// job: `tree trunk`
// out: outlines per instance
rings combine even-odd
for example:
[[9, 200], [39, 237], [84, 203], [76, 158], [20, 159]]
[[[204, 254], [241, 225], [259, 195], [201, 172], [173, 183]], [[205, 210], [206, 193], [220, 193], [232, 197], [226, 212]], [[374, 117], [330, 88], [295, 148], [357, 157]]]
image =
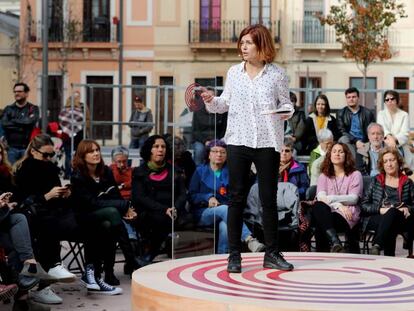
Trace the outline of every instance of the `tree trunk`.
[[365, 90], [367, 89], [367, 71], [368, 67], [365, 63], [364, 65], [363, 70], [362, 74], [363, 73], [362, 87], [363, 91], [361, 101], [362, 106], [366, 106], [366, 96], [367, 94]]

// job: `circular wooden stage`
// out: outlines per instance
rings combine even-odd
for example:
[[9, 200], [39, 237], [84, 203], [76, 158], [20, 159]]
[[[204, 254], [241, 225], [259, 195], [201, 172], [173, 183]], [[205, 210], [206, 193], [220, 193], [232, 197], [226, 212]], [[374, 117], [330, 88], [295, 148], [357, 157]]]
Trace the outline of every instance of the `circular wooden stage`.
[[347, 254], [319, 253], [285, 253], [285, 258], [296, 266], [294, 271], [287, 272], [262, 268], [263, 253], [245, 253], [242, 257], [242, 274], [230, 274], [226, 272], [227, 255], [211, 255], [173, 260], [155, 264], [139, 269], [132, 275], [132, 310], [173, 310], [181, 311], [186, 310], [231, 311], [273, 310], [414, 310], [414, 259], [378, 256]]

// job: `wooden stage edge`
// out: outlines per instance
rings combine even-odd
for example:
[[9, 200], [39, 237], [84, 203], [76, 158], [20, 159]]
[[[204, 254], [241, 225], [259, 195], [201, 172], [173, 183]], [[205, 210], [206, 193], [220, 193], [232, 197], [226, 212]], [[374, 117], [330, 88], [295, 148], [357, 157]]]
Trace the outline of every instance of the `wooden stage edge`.
[[184, 258], [157, 263], [139, 269], [133, 273], [131, 289], [132, 311], [219, 311], [324, 310], [339, 311], [374, 310], [378, 311], [401, 310], [414, 310], [414, 260], [405, 258], [356, 254], [320, 253], [301, 253], [293, 252], [284, 254], [286, 259], [296, 267], [291, 272], [263, 268], [263, 253], [242, 253], [242, 274], [227, 274], [227, 255], [212, 255]]

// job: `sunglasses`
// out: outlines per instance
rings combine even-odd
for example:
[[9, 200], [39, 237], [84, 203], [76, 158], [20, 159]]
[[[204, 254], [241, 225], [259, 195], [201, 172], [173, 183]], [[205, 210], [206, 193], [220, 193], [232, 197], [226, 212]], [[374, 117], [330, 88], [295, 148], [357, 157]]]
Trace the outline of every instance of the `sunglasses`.
[[41, 156], [45, 159], [49, 158], [53, 158], [56, 154], [55, 152], [47, 153], [49, 152], [43, 152], [39, 150], [34, 148], [34, 150], [35, 150], [41, 154], [43, 155]]
[[386, 98], [385, 101], [386, 102], [395, 100], [395, 98], [393, 97], [389, 98]]
[[289, 153], [292, 151], [289, 149], [284, 149], [280, 152]]

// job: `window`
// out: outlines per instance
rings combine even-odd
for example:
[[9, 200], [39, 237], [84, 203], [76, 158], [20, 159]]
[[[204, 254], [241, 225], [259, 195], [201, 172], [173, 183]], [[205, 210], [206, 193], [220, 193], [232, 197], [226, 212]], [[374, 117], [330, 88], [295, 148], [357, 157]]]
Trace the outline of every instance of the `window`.
[[110, 13], [109, 0], [85, 0], [84, 3], [83, 27], [84, 29], [84, 41], [89, 42], [95, 41], [96, 42], [106, 42], [110, 41]]
[[[173, 134], [173, 127], [168, 127], [167, 129], [167, 125], [164, 121], [165, 117], [165, 90], [161, 88], [160, 99], [160, 128], [162, 132], [162, 133], [166, 133]], [[173, 109], [174, 105], [173, 101], [174, 97], [174, 94], [172, 89], [168, 89], [168, 100], [167, 98], [168, 106], [168, 115], [167, 119], [168, 123], [173, 122], [173, 113], [174, 113]], [[160, 79], [160, 85], [174, 85], [174, 80], [172, 76], [161, 76]]]
[[[148, 89], [141, 87], [137, 88], [132, 88], [132, 92], [131, 105], [132, 111], [134, 110], [133, 101], [136, 96], [137, 96], [141, 97], [144, 103], [146, 104], [146, 90]], [[147, 84], [147, 80], [146, 76], [133, 76], [131, 82], [132, 85], [135, 86], [146, 86]]]
[[319, 21], [315, 16], [317, 14], [323, 14], [324, 8], [324, 0], [304, 0], [304, 12], [303, 29], [303, 33], [304, 43], [324, 43], [324, 30]]
[[[409, 78], [407, 77], [395, 77], [394, 80], [394, 89], [398, 91], [399, 90], [409, 90]], [[409, 93], [405, 93], [399, 92], [400, 98], [400, 108], [407, 112], [408, 114], [409, 108]]]
[[[321, 88], [321, 77], [300, 77], [300, 88]], [[316, 97], [320, 92], [313, 91], [311, 92], [306, 92], [306, 96], [304, 91], [299, 92], [299, 102], [301, 107], [304, 107], [306, 103], [308, 106], [313, 104], [313, 102]]]
[[256, 24], [263, 24], [267, 26], [270, 25], [270, 17], [271, 7], [270, 0], [251, 0], [250, 3], [250, 23], [251, 25]]
[[200, 0], [200, 41], [205, 42], [215, 42], [220, 41], [221, 23], [221, 0]]
[[48, 0], [48, 11], [49, 23], [48, 27], [49, 41], [52, 42], [61, 42], [63, 38], [63, 0]]
[[49, 75], [48, 78], [48, 104], [49, 118], [48, 116], [49, 122], [59, 121], [58, 120], [58, 116], [60, 111], [62, 107], [62, 97], [63, 85], [62, 76], [58, 75]]
[[[364, 93], [361, 91], [363, 82], [363, 78], [359, 77], [351, 77], [350, 80], [350, 87], [355, 87], [359, 89], [360, 93], [360, 103], [369, 109], [373, 110], [375, 113], [376, 109], [377, 100], [376, 97], [376, 92], [372, 92]], [[376, 89], [377, 87], [377, 78], [375, 77], [367, 77], [366, 86], [367, 89]]]

